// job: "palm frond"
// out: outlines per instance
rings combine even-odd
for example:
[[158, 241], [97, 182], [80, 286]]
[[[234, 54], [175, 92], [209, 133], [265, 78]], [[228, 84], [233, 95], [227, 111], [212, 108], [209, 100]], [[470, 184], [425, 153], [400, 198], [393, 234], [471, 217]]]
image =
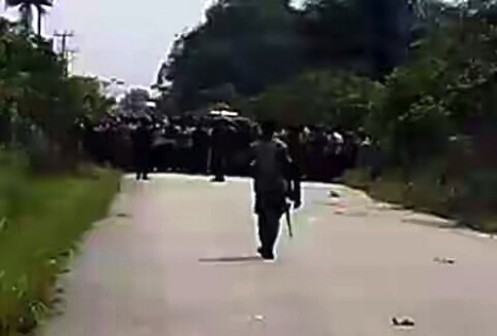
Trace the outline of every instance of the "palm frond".
[[15, 7], [20, 5], [25, 1], [21, 0], [6, 0], [5, 3], [7, 7]]
[[24, 0], [31, 2], [32, 5], [38, 7], [52, 7], [54, 2], [53, 0]]
[[5, 0], [5, 3], [7, 7], [14, 7], [22, 5], [27, 5], [39, 7], [44, 6], [48, 7], [52, 7], [55, 1], [51, 0]]

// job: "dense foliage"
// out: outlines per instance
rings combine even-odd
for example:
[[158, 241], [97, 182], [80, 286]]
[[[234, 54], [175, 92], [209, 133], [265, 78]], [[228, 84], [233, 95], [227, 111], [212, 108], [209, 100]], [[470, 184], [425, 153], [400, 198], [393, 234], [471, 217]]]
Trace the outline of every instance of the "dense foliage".
[[[75, 248], [75, 242], [92, 222], [104, 214], [116, 189], [119, 177], [116, 173], [98, 170], [91, 178], [87, 172], [68, 170], [77, 167], [79, 162], [78, 125], [81, 118], [98, 118], [109, 110], [113, 103], [101, 94], [99, 82], [95, 79], [73, 76], [67, 77], [65, 60], [53, 52], [51, 44], [28, 29], [31, 24], [23, 16], [21, 23], [13, 23], [0, 18], [0, 335], [15, 335], [32, 333], [37, 324], [44, 318], [53, 302], [53, 287], [57, 277], [64, 269], [69, 257]], [[31, 6], [40, 8], [52, 4], [47, 0], [8, 0], [7, 5], [20, 7], [23, 15], [29, 14]]]
[[206, 22], [178, 39], [162, 72], [163, 80], [171, 80], [170, 97], [177, 98], [180, 108], [194, 107], [216, 100], [226, 100], [258, 118], [271, 116], [285, 123], [324, 124], [355, 130], [364, 127], [381, 143], [393, 161], [412, 164], [445, 151], [451, 136], [488, 134], [495, 123], [494, 101], [495, 56], [497, 11], [494, 2], [482, 0], [455, 5], [433, 1], [418, 2], [380, 1], [351, 0], [347, 1], [323, 0], [308, 0], [301, 9], [292, 8], [286, 0], [250, 1], [222, 0], [209, 9]]
[[404, 60], [410, 39], [413, 15], [407, 1], [391, 0], [351, 0], [347, 1], [333, 0], [307, 0], [301, 8], [293, 8], [287, 0], [222, 0], [217, 2], [206, 12], [206, 21], [177, 40], [159, 75], [159, 82], [171, 81], [170, 93], [177, 101], [180, 109], [193, 109], [215, 100], [236, 101], [237, 95], [252, 96], [261, 93], [270, 86], [287, 80], [306, 70], [318, 68], [348, 70], [375, 78], [381, 78], [395, 66]]
[[29, 34], [32, 29], [33, 9], [35, 9], [37, 13], [37, 34], [41, 37], [42, 22], [42, 18], [46, 11], [47, 7], [53, 7], [53, 0], [5, 0], [6, 6], [11, 7], [16, 7], [19, 9], [21, 16], [21, 23], [25, 33]]
[[[39, 37], [24, 33], [18, 29], [19, 25], [10, 22], [4, 19], [0, 19], [0, 142], [4, 145], [21, 146], [33, 155], [37, 151], [47, 151], [43, 154], [54, 160], [58, 159], [65, 160], [74, 155], [77, 137], [75, 131], [76, 120], [84, 116], [90, 117], [105, 114], [111, 102], [101, 95], [99, 84], [94, 78], [69, 77], [65, 76], [65, 61], [52, 51], [51, 44]], [[40, 148], [40, 143], [45, 143], [45, 149]]]
[[384, 86], [363, 77], [353, 76], [343, 72], [316, 71], [304, 73], [288, 83], [276, 85], [263, 93], [249, 100], [242, 105], [243, 112], [257, 119], [271, 118], [292, 126], [308, 124], [317, 125], [329, 125], [344, 129], [359, 129], [365, 122], [375, 107], [374, 102], [379, 101], [384, 93]]

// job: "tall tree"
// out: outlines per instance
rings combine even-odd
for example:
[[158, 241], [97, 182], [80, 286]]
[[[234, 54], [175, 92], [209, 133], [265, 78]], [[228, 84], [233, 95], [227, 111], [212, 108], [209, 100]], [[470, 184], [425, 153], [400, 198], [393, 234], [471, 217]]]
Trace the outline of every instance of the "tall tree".
[[298, 17], [288, 5], [288, 1], [278, 0], [222, 0], [213, 5], [207, 12], [206, 22], [180, 37], [176, 42], [162, 71], [162, 78], [172, 82], [172, 94], [180, 99], [180, 104], [186, 109], [193, 108], [209, 101], [212, 90], [219, 92], [218, 88], [233, 87], [236, 93], [247, 95], [257, 94], [270, 84], [281, 80], [298, 72], [301, 66], [299, 48], [300, 41], [295, 28], [295, 22]]
[[[159, 75], [159, 83], [171, 82], [171, 95], [178, 98], [183, 109], [195, 108], [210, 101], [213, 92], [235, 92], [229, 97], [258, 95], [269, 87], [284, 82], [307, 69], [347, 70], [378, 79], [384, 78], [398, 65], [406, 60], [418, 3], [414, 0], [307, 0], [297, 9], [291, 6], [289, 0], [218, 0], [206, 13], [206, 21], [177, 40]], [[235, 90], [220, 90], [229, 87]]]
[[46, 7], [50, 7], [53, 6], [53, 0], [6, 0], [7, 6], [12, 7], [18, 7], [21, 15], [21, 19], [27, 32], [29, 32], [32, 30], [33, 18], [33, 9], [36, 9], [37, 15], [37, 34], [41, 37], [42, 24], [42, 20], [43, 16], [46, 12]]

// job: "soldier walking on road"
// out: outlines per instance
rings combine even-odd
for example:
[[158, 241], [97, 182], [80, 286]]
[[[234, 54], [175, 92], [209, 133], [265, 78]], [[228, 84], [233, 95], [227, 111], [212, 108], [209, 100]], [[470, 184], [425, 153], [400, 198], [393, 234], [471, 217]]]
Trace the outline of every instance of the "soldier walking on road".
[[251, 164], [252, 174], [254, 181], [255, 203], [255, 211], [258, 217], [258, 227], [261, 246], [259, 247], [258, 252], [265, 260], [271, 261], [275, 259], [274, 250], [275, 245], [280, 229], [280, 220], [282, 216], [288, 209], [287, 199], [292, 200], [295, 208], [299, 208], [301, 204], [300, 178], [297, 167], [292, 161], [288, 153], [287, 146], [281, 141], [274, 137], [275, 131], [275, 124], [271, 122], [266, 122], [261, 125], [262, 135], [261, 139], [251, 146], [251, 157], [253, 160]]

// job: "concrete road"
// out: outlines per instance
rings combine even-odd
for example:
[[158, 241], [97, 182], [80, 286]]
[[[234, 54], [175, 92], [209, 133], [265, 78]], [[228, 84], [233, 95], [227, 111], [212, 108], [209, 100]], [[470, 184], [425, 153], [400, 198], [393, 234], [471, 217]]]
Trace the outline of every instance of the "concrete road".
[[[112, 210], [112, 217], [98, 224], [83, 245], [81, 256], [75, 261], [74, 270], [63, 282], [66, 287], [64, 313], [50, 322], [40, 333], [47, 336], [240, 336], [250, 335], [285, 336], [378, 336], [401, 335], [446, 336], [497, 336], [497, 241], [451, 228], [450, 224], [438, 219], [397, 210], [371, 201], [361, 193], [338, 186], [306, 185], [306, 207], [294, 217], [295, 237], [291, 242], [284, 233], [280, 242], [278, 260], [274, 265], [251, 259], [256, 246], [249, 181], [231, 180], [225, 185], [212, 185], [202, 178], [157, 175], [150, 183], [137, 183], [129, 179], [123, 182], [123, 189]], [[393, 317], [413, 319], [415, 326], [410, 328], [394, 327], [391, 321]], [[334, 200], [327, 195], [331, 187], [342, 196]], [[434, 258], [447, 259], [450, 263], [436, 262]]]

